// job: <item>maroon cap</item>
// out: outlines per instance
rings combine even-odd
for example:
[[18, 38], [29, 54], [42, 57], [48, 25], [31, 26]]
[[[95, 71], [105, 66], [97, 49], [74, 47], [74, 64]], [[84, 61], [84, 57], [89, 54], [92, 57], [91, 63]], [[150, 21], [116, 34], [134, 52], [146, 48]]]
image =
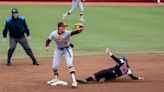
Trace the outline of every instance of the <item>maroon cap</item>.
[[66, 23], [62, 22], [58, 22], [58, 25], [56, 26], [61, 27], [68, 27], [68, 25]]

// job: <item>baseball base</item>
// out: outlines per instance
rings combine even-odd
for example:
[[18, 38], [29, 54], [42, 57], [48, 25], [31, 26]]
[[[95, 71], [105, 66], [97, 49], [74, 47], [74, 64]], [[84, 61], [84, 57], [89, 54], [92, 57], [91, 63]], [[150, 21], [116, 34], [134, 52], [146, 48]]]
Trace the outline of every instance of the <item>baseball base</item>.
[[67, 86], [68, 84], [69, 83], [59, 80], [54, 82], [53, 82], [48, 85], [55, 86], [60, 85]]

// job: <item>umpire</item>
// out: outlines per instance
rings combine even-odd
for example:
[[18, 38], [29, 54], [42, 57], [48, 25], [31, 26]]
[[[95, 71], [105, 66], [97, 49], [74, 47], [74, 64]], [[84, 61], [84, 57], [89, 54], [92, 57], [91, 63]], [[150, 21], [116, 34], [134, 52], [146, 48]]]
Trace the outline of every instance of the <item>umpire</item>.
[[39, 64], [36, 60], [36, 59], [33, 54], [32, 50], [29, 46], [28, 42], [24, 35], [25, 32], [29, 40], [30, 38], [30, 33], [28, 28], [24, 17], [23, 16], [19, 16], [18, 11], [18, 9], [14, 8], [12, 10], [12, 16], [6, 19], [6, 23], [3, 31], [3, 41], [5, 42], [6, 40], [8, 31], [9, 31], [10, 41], [10, 47], [8, 51], [8, 56], [6, 65], [9, 66], [11, 66], [11, 62], [10, 61], [13, 53], [16, 47], [17, 43], [19, 43], [24, 49], [29, 56], [32, 60], [33, 61], [33, 65], [39, 65]]

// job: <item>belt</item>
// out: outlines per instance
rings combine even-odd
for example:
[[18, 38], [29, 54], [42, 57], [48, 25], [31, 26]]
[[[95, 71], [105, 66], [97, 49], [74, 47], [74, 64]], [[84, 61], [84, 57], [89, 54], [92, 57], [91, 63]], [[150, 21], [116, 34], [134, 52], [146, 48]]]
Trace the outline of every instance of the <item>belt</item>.
[[65, 48], [69, 48], [70, 46], [69, 44], [69, 46], [61, 48], [57, 48], [60, 50], [64, 50]]
[[57, 48], [60, 50], [64, 50], [66, 47], [66, 50], [68, 51], [70, 58], [71, 56], [71, 54], [68, 49], [70, 46], [71, 48], [70, 44], [69, 46], [61, 48]]

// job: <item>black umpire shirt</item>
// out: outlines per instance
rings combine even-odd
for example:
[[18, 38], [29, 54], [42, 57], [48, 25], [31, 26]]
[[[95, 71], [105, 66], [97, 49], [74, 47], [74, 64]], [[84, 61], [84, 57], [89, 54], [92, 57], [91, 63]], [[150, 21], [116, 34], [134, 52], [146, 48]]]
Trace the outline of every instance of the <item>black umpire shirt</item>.
[[5, 27], [3, 31], [3, 37], [6, 38], [7, 36], [8, 31], [9, 29], [9, 33], [10, 37], [17, 39], [19, 39], [23, 37], [24, 37], [24, 33], [26, 33], [27, 36], [30, 36], [29, 30], [26, 23], [25, 18], [22, 16], [18, 16], [17, 20], [16, 18], [15, 20], [12, 16], [8, 18], [7, 17]]

